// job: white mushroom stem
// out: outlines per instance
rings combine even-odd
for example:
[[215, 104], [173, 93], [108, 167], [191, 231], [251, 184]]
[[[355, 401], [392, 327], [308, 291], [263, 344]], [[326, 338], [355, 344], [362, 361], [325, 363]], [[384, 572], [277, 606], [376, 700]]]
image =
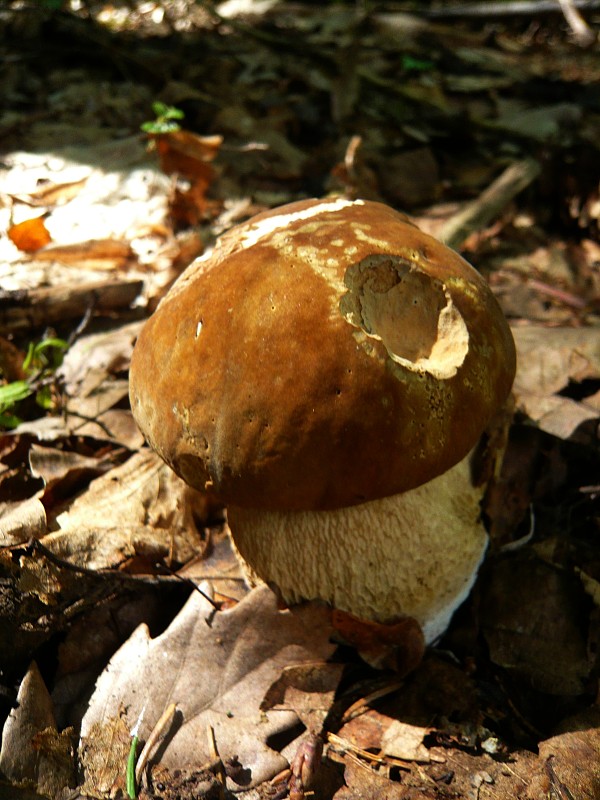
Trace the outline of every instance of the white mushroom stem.
[[480, 505], [485, 488], [471, 486], [469, 456], [441, 476], [412, 491], [356, 506], [328, 511], [269, 511], [229, 507], [229, 523], [234, 543], [253, 580], [257, 578], [277, 587], [286, 602], [291, 604], [304, 600], [319, 599], [361, 618], [382, 622], [390, 622], [407, 614], [420, 622], [427, 643], [432, 643], [445, 631], [454, 612], [469, 594], [487, 547], [487, 535], [480, 518]]

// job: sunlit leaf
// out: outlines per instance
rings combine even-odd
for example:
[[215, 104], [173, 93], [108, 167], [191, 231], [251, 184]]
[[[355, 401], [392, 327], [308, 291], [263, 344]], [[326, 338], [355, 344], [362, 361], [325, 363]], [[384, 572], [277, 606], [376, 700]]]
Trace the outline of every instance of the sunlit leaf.
[[18, 249], [24, 252], [32, 253], [40, 249], [45, 246], [51, 241], [51, 237], [45, 225], [43, 216], [39, 216], [32, 219], [26, 220], [11, 227], [8, 231], [8, 236]]
[[0, 387], [0, 412], [4, 412], [12, 407], [12, 405], [25, 399], [32, 394], [32, 390], [27, 381], [15, 381]]

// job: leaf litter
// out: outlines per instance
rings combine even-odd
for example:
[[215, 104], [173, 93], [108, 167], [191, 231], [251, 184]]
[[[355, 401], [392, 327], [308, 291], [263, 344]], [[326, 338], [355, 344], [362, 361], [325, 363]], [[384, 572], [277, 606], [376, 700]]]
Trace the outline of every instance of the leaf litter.
[[[428, 16], [430, 10], [362, 11], [339, 4], [316, 9], [307, 4], [132, 4], [128, 12], [90, 0], [63, 16], [38, 3], [24, 38], [16, 6], [0, 19], [11, 64], [0, 121], [7, 148], [0, 188], [2, 229], [25, 236], [0, 240], [0, 367], [3, 387], [27, 378], [21, 362], [33, 337], [60, 335], [71, 345], [52, 379], [56, 405], [46, 416], [30, 398], [18, 402], [21, 425], [0, 435], [0, 672], [4, 718], [0, 790], [64, 798], [70, 785], [98, 797], [123, 796], [132, 729], [147, 703], [140, 729], [142, 745], [165, 710], [176, 703], [137, 786], [142, 796], [222, 798], [228, 790], [249, 798], [279, 798], [304, 789], [295, 779], [319, 766], [312, 788], [317, 798], [588, 798], [598, 794], [597, 684], [600, 577], [597, 541], [599, 366], [598, 353], [598, 113], [589, 89], [600, 72], [596, 46], [581, 48], [562, 16], [500, 19], [483, 27], [463, 5], [445, 4], [463, 15], [451, 23]], [[519, 357], [514, 418], [502, 474], [485, 504], [492, 544], [480, 580], [441, 643], [423, 656], [415, 636], [399, 644], [396, 632], [357, 632], [330, 621], [322, 607], [280, 611], [267, 590], [246, 591], [227, 541], [224, 511], [214, 499], [194, 495], [145, 449], [127, 406], [127, 369], [137, 330], [177, 275], [226, 228], [272, 205], [331, 191], [393, 203], [412, 214], [419, 225], [459, 247], [489, 280], [513, 326]], [[157, 96], [165, 107], [182, 106], [181, 131], [156, 135], [154, 154], [138, 132]], [[62, 57], [91, 34], [97, 59], [94, 74]], [[189, 585], [210, 580], [216, 608]], [[40, 31], [53, 46], [40, 70]]]
[[[278, 611], [274, 594], [265, 587], [253, 590], [231, 610], [217, 611], [197, 592], [192, 593], [186, 605], [166, 631], [155, 639], [149, 639], [147, 630], [139, 629], [115, 655], [98, 681], [82, 723], [83, 767], [96, 760], [103, 761], [106, 756], [104, 747], [95, 748], [95, 732], [116, 718], [121, 707], [126, 708], [127, 723], [131, 728], [144, 709], [141, 735], [144, 739], [170, 703], [175, 703], [177, 711], [175, 726], [161, 751], [160, 764], [167, 769], [190, 767], [199, 771], [212, 760], [206, 733], [208, 725], [214, 730], [220, 756], [224, 763], [236, 761], [243, 765], [242, 774], [231, 783], [238, 788], [251, 788], [273, 777], [288, 765], [285, 757], [268, 743], [286, 739], [298, 724], [298, 716], [289, 708], [260, 709], [264, 696], [283, 668], [326, 659], [332, 654], [330, 612], [324, 607], [307, 605], [290, 611]], [[190, 667], [195, 677], [191, 681]]]

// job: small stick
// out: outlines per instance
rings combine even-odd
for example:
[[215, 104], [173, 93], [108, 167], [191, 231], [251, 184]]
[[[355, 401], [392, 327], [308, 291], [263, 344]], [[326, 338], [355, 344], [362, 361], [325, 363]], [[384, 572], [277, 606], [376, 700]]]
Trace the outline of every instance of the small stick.
[[[527, 15], [538, 15], [542, 13], [558, 13], [562, 10], [560, 0], [490, 0], [486, 2], [472, 3], [419, 10], [419, 14], [425, 17], [432, 18], [483, 17], [495, 16], [497, 17]], [[600, 0], [572, 0], [571, 5], [577, 9], [592, 10], [600, 8]]]
[[585, 309], [588, 305], [587, 301], [580, 297], [571, 293], [552, 286], [536, 279], [529, 279], [528, 284], [531, 288], [568, 306], [578, 309]]
[[149, 760], [150, 756], [163, 732], [171, 722], [176, 710], [176, 705], [172, 702], [165, 710], [154, 727], [147, 740], [140, 754], [136, 767], [135, 773], [136, 783], [139, 785], [144, 770]]
[[403, 685], [403, 681], [398, 680], [378, 689], [359, 699], [348, 708], [343, 715], [341, 722], [346, 723], [362, 712], [364, 708], [368, 706], [372, 702], [396, 691]]
[[559, 0], [560, 6], [563, 14], [573, 34], [574, 41], [581, 47], [588, 47], [596, 41], [596, 35], [589, 27], [579, 12], [573, 0]]
[[540, 164], [534, 158], [525, 158], [512, 164], [475, 200], [469, 203], [465, 207], [446, 222], [439, 234], [439, 238], [449, 247], [458, 248], [470, 234], [483, 228], [499, 215], [513, 198], [536, 179], [541, 170]]
[[143, 281], [138, 279], [120, 280], [112, 278], [92, 282], [4, 292], [0, 290], [0, 330], [5, 334], [51, 324], [87, 315], [89, 309], [99, 313], [129, 308], [143, 288]]
[[218, 780], [220, 785], [220, 789], [219, 793], [221, 800], [225, 799], [226, 776], [225, 769], [217, 747], [215, 735], [213, 727], [209, 724], [207, 724], [206, 728], [209, 747], [209, 751], [211, 758], [211, 763], [215, 763], [215, 767], [214, 771]]

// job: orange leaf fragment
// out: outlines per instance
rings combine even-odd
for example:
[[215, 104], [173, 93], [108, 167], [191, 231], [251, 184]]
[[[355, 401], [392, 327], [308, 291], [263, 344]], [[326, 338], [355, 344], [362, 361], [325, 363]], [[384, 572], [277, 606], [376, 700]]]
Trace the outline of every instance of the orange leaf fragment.
[[423, 634], [417, 621], [410, 617], [402, 617], [392, 623], [384, 624], [361, 619], [349, 613], [335, 609], [333, 613], [332, 620], [334, 628], [345, 643], [357, 649], [361, 657], [372, 666], [379, 669], [392, 669], [401, 675], [407, 674], [417, 667], [423, 656], [425, 649]]
[[34, 218], [23, 221], [12, 226], [8, 231], [8, 236], [18, 249], [24, 252], [32, 253], [47, 245], [51, 241], [51, 237], [45, 225], [44, 216], [39, 216]]
[[175, 131], [156, 136], [156, 144], [160, 159], [162, 170], [167, 174], [177, 173], [193, 181], [199, 179], [212, 182], [214, 175], [214, 170], [209, 164], [217, 155], [223, 139], [219, 136], [203, 137], [187, 131]]

